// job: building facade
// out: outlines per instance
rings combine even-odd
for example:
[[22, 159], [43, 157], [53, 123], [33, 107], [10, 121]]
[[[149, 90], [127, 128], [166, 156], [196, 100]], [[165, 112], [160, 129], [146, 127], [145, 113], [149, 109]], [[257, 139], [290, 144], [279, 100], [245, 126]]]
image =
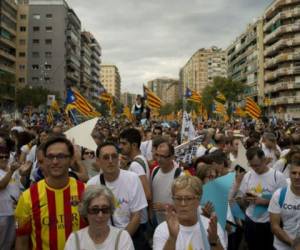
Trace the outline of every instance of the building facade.
[[5, 107], [14, 100], [15, 87], [16, 67], [16, 33], [17, 23], [16, 25], [17, 17], [17, 6], [14, 0], [0, 0], [0, 18], [1, 16], [0, 25], [0, 106]]
[[27, 84], [32, 87], [41, 86], [53, 91], [57, 91], [61, 97], [65, 97], [66, 87], [71, 86], [80, 86], [80, 75], [81, 43], [81, 22], [75, 13], [67, 4], [64, 0], [29, 0], [28, 41], [27, 60], [28, 64], [27, 75]]
[[208, 49], [203, 48], [194, 53], [194, 54], [183, 67], [180, 74], [181, 80], [183, 89], [182, 94], [187, 87], [200, 93], [208, 84], [213, 82], [213, 78], [219, 76], [223, 77], [227, 77], [227, 72], [226, 51], [216, 47], [212, 47]]
[[264, 85], [264, 81], [263, 46], [263, 21], [264, 20], [260, 19], [252, 24], [248, 25], [246, 31], [241, 34], [227, 49], [228, 77], [233, 79], [235, 81], [242, 82], [246, 84], [246, 89], [244, 94], [244, 98], [250, 96], [255, 100], [262, 104], [264, 94], [263, 89]]
[[121, 78], [117, 66], [108, 64], [101, 64], [100, 69], [100, 81], [104, 88], [118, 100], [120, 100], [121, 95], [120, 90], [121, 92]]
[[125, 92], [121, 94], [121, 102], [124, 106], [128, 106], [131, 110], [132, 105], [135, 103], [136, 97], [138, 95], [130, 93], [126, 92]]
[[179, 98], [179, 80], [177, 79], [173, 79], [165, 77], [163, 78], [159, 78], [148, 81], [147, 84], [148, 88], [151, 90], [165, 103], [175, 104], [175, 103]]
[[293, 1], [285, 0], [276, 0], [264, 11], [264, 51], [265, 73], [264, 79], [265, 83], [265, 96], [271, 99], [269, 110], [269, 115], [276, 115], [277, 117], [284, 118], [286, 113], [295, 118], [300, 118], [300, 34], [300, 1], [298, 0]]

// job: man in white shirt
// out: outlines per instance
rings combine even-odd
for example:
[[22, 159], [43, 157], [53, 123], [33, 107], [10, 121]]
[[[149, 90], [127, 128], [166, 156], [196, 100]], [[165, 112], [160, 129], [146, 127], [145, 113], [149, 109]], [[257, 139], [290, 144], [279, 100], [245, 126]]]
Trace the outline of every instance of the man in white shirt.
[[165, 220], [165, 206], [168, 204], [172, 204], [172, 200], [171, 187], [173, 180], [181, 174], [181, 169], [175, 164], [174, 159], [174, 147], [169, 143], [164, 141], [158, 145], [155, 158], [158, 160], [158, 167], [154, 168], [152, 175], [152, 184], [153, 204], [152, 208], [153, 208], [155, 219], [153, 220], [159, 224]]
[[274, 247], [278, 250], [291, 250], [295, 239], [300, 236], [300, 159], [299, 155], [295, 155], [292, 159], [290, 170], [290, 177], [291, 183], [286, 187], [279, 189], [274, 193], [270, 202], [268, 210], [270, 214], [270, 219], [272, 230], [275, 236], [274, 243]]
[[199, 157], [202, 157], [207, 152], [208, 148], [208, 146], [211, 140], [211, 136], [208, 131], [205, 131], [201, 134], [203, 135], [203, 139], [199, 147], [197, 148], [196, 155], [197, 159]]
[[267, 210], [272, 194], [279, 188], [286, 186], [286, 179], [283, 174], [268, 167], [266, 158], [263, 151], [258, 147], [252, 147], [247, 150], [246, 154], [251, 170], [245, 174], [241, 183], [239, 190], [239, 196], [242, 198], [238, 200], [240, 204], [247, 207], [246, 211], [245, 232], [245, 237], [249, 250], [266, 249], [273, 249], [273, 236], [269, 221], [269, 215]]
[[130, 171], [120, 170], [119, 165], [119, 156], [117, 146], [110, 142], [106, 142], [97, 147], [96, 155], [97, 157], [96, 162], [102, 170], [102, 174], [97, 175], [88, 181], [87, 185], [99, 185], [101, 184], [107, 186], [114, 194], [116, 201], [116, 209], [111, 219], [111, 223], [115, 226], [127, 230], [132, 237], [136, 249], [140, 249], [138, 246], [141, 232], [140, 229], [141, 211], [148, 206], [144, 192], [142, 192], [143, 188], [139, 178], [136, 174]]

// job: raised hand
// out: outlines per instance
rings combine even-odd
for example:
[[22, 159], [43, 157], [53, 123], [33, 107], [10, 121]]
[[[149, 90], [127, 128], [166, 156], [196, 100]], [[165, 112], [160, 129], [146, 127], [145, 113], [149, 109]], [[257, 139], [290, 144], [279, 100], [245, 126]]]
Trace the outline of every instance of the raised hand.
[[203, 208], [202, 206], [202, 215], [208, 218], [210, 218], [212, 213], [214, 212], [214, 207], [212, 203], [213, 202], [209, 202], [209, 200], [204, 206]]
[[166, 208], [166, 221], [168, 226], [170, 237], [176, 240], [179, 232], [179, 223], [177, 215], [174, 209], [170, 205], [166, 205], [165, 210]]
[[215, 213], [213, 213], [210, 218], [209, 226], [207, 230], [208, 234], [208, 239], [211, 244], [217, 244], [218, 240], [219, 240], [217, 232], [217, 217]]

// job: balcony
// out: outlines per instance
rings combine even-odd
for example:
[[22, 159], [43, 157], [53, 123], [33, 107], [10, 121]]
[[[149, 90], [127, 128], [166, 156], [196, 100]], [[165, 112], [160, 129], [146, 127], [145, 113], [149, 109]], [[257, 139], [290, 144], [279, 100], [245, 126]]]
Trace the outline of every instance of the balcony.
[[0, 68], [2, 71], [6, 71], [7, 72], [16, 75], [14, 74], [16, 73], [15, 66], [10, 67], [4, 64], [0, 63]]
[[1, 42], [12, 48], [15, 48], [16, 46], [15, 42], [3, 37], [3, 36], [0, 35], [0, 42]]
[[4, 57], [6, 59], [11, 61], [15, 63], [16, 61], [16, 57], [13, 55], [5, 51], [0, 49], [0, 56]]
[[273, 106], [278, 105], [289, 104], [293, 104], [300, 103], [300, 96], [280, 96], [282, 97], [272, 98], [271, 101], [272, 101], [271, 104]]
[[264, 15], [264, 19], [269, 18], [273, 18], [271, 17], [275, 14], [276, 16], [276, 11], [278, 11], [278, 8], [281, 6], [293, 3], [293, 4], [300, 3], [300, 1], [298, 0], [278, 0], [280, 1], [276, 1], [271, 4], [266, 10]]
[[300, 15], [300, 9], [298, 8], [296, 8], [292, 10], [288, 10], [281, 12], [280, 12], [264, 25], [264, 32], [265, 32], [274, 24], [279, 20], [281, 20], [295, 17], [299, 17]]
[[290, 61], [296, 60], [300, 60], [300, 54], [298, 55], [293, 54], [289, 53], [283, 53], [285, 54], [280, 54], [275, 57], [271, 59], [266, 60], [265, 63], [265, 69], [267, 69], [274, 68], [278, 63]]
[[270, 93], [279, 91], [283, 90], [287, 90], [299, 88], [300, 87], [296, 85], [295, 82], [291, 81], [289, 82], [279, 82], [273, 85], [269, 84], [266, 84], [265, 89], [265, 93]]
[[295, 24], [284, 25], [279, 27], [274, 31], [271, 33], [265, 36], [264, 40], [264, 44], [267, 45], [279, 39], [280, 36], [285, 33], [295, 32], [300, 30], [300, 25], [297, 23], [293, 23]]
[[270, 72], [265, 74], [265, 78], [264, 78], [266, 82], [275, 80], [280, 76], [288, 75], [299, 74], [300, 72], [300, 67], [291, 67], [289, 68], [282, 68], [275, 70], [277, 71]]
[[288, 47], [292, 47], [298, 45], [300, 45], [300, 36], [297, 36], [291, 39], [284, 39], [280, 40], [271, 46], [265, 49], [264, 56], [273, 56], [277, 54], [280, 49]]
[[78, 72], [75, 72], [67, 71], [67, 78], [77, 81], [78, 81], [80, 77]]

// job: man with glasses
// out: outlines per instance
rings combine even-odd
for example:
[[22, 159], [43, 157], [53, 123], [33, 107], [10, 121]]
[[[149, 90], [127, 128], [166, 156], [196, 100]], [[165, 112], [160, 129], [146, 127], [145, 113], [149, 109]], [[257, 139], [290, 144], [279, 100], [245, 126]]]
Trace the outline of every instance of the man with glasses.
[[159, 224], [165, 220], [165, 206], [168, 204], [172, 204], [171, 186], [174, 179], [178, 177], [181, 173], [181, 170], [175, 162], [174, 159], [174, 147], [169, 143], [165, 141], [159, 144], [157, 148], [155, 157], [158, 162], [158, 166], [153, 170], [151, 180], [152, 178], [152, 188], [153, 206], [152, 206], [154, 213], [154, 224]]
[[273, 235], [271, 231], [268, 209], [269, 204], [272, 194], [279, 188], [286, 186], [286, 179], [284, 175], [278, 171], [268, 167], [268, 161], [262, 149], [258, 147], [252, 147], [247, 150], [246, 155], [251, 170], [246, 173], [243, 178], [240, 186], [237, 199], [241, 206], [246, 207], [245, 232], [245, 239], [248, 245], [248, 250], [267, 249], [273, 249]]
[[55, 249], [62, 250], [68, 237], [72, 232], [84, 227], [85, 224], [78, 211], [78, 206], [80, 199], [85, 187], [83, 183], [69, 176], [69, 169], [74, 161], [74, 149], [72, 143], [64, 137], [54, 137], [46, 142], [43, 151], [45, 158], [44, 167], [48, 170], [45, 179], [34, 184], [21, 195], [15, 212], [17, 224], [17, 231], [16, 250], [37, 249]]
[[87, 185], [99, 185], [101, 184], [106, 186], [111, 190], [115, 197], [115, 202], [116, 208], [111, 219], [111, 225], [127, 230], [132, 237], [135, 249], [143, 249], [139, 247], [140, 241], [136, 236], [137, 230], [139, 229], [141, 218], [141, 211], [148, 206], [141, 182], [137, 174], [130, 171], [123, 170], [119, 168], [119, 156], [117, 146], [110, 142], [106, 142], [101, 145], [99, 145], [96, 151], [96, 164], [102, 169], [102, 173], [95, 176], [88, 181]]

